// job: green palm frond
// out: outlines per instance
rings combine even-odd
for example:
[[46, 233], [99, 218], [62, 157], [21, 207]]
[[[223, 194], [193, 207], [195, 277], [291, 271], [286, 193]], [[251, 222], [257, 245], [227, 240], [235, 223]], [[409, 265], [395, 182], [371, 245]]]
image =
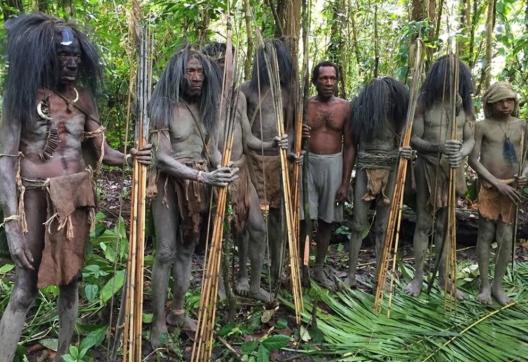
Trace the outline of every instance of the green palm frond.
[[[515, 278], [508, 277], [505, 282], [507, 289], [517, 291], [513, 297], [517, 301], [501, 308], [497, 306], [487, 307], [480, 304], [475, 299], [456, 303], [456, 307], [451, 310], [445, 308], [444, 295], [437, 292], [427, 296], [424, 292], [420, 298], [408, 297], [400, 287], [394, 294], [391, 311], [391, 318], [387, 318], [385, 313], [376, 314], [373, 310], [373, 296], [358, 290], [333, 293], [314, 286], [305, 297], [305, 310], [303, 321], [309, 324], [312, 319], [311, 313], [315, 302], [318, 307], [316, 312], [317, 322], [315, 327], [323, 337], [323, 342], [314, 354], [329, 356], [337, 361], [507, 361], [524, 361], [528, 355], [528, 290], [528, 262], [516, 264]], [[469, 290], [469, 294], [477, 295], [475, 290]]]

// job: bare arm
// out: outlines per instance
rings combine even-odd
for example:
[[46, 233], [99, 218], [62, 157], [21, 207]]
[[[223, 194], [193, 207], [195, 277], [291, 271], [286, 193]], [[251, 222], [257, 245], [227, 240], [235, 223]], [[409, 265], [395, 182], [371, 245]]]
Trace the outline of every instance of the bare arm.
[[242, 130], [242, 135], [243, 141], [248, 148], [259, 151], [262, 150], [266, 150], [270, 149], [274, 147], [276, 143], [275, 141], [263, 141], [252, 133], [251, 128], [247, 114], [247, 102], [244, 93], [239, 92], [237, 115], [240, 119]]
[[482, 128], [482, 124], [476, 124], [474, 139], [474, 146], [469, 158], [469, 165], [476, 171], [478, 175], [491, 184], [495, 186], [499, 181], [496, 177], [491, 174], [487, 169], [480, 161], [480, 156], [482, 144], [483, 132]]
[[[88, 93], [83, 93], [83, 103], [90, 115], [87, 119], [85, 126], [85, 131], [92, 134], [90, 137], [97, 151], [103, 150], [103, 163], [112, 166], [121, 166], [131, 161], [124, 153], [114, 149], [107, 143], [103, 133], [104, 130], [100, 124], [93, 119], [99, 119], [98, 111], [92, 96]], [[129, 156], [136, 158], [139, 162], [147, 165], [151, 163], [151, 146], [149, 144], [141, 150], [131, 149]]]
[[351, 176], [352, 171], [355, 160], [356, 150], [356, 145], [353, 133], [350, 119], [351, 115], [351, 110], [350, 106], [349, 106], [344, 128], [344, 132], [343, 139], [344, 137], [343, 152], [342, 177], [341, 185], [337, 192], [336, 198], [339, 203], [347, 199], [348, 193], [348, 189], [350, 184]]
[[527, 132], [526, 121], [522, 121], [522, 130], [524, 137], [523, 142], [523, 146], [520, 152], [521, 152], [520, 159], [521, 159], [521, 163], [523, 167], [521, 174], [524, 178], [528, 177], [528, 162], [526, 162], [528, 145], [528, 136]]
[[463, 158], [469, 155], [474, 147], [475, 143], [475, 138], [474, 131], [476, 123], [475, 121], [471, 119], [467, 119], [464, 125], [463, 134], [463, 141], [462, 146], [460, 151], [461, 153], [462, 158]]
[[0, 220], [0, 222], [5, 222], [5, 229], [10, 253], [16, 265], [22, 268], [33, 270], [33, 257], [27, 244], [26, 238], [20, 225], [18, 212], [16, 178], [21, 132], [22, 127], [20, 123], [12, 121], [8, 123], [4, 120], [0, 127], [0, 168], [0, 201], [3, 212], [4, 220]]
[[167, 174], [177, 178], [193, 180], [212, 185], [221, 186], [225, 186], [237, 178], [238, 168], [222, 167], [210, 172], [205, 172], [196, 170], [180, 162], [172, 157], [172, 149], [169, 136], [166, 132], [156, 132], [151, 136], [151, 140], [154, 146], [156, 161], [156, 165], [159, 170]]

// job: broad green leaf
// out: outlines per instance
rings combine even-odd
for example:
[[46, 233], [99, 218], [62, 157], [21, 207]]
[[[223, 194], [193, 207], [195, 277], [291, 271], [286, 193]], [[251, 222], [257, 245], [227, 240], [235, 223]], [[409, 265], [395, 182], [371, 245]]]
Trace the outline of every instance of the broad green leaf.
[[15, 265], [13, 264], [5, 264], [0, 267], [0, 275], [5, 274], [9, 272], [15, 268]]
[[110, 279], [104, 286], [101, 290], [100, 295], [101, 302], [104, 304], [118, 291], [121, 289], [124, 284], [125, 276], [125, 270], [120, 270], [116, 272], [115, 276]]
[[87, 284], [84, 289], [87, 300], [90, 302], [94, 301], [97, 298], [97, 294], [99, 290], [99, 286], [94, 284]]
[[269, 351], [273, 351], [278, 350], [287, 346], [288, 346], [290, 339], [290, 337], [283, 335], [274, 335], [264, 339], [261, 343], [264, 347], [266, 347]]
[[104, 340], [107, 328], [106, 326], [103, 326], [91, 332], [84, 338], [83, 339], [80, 345], [80, 354], [81, 356], [85, 356], [88, 350], [93, 347], [96, 346], [100, 345], [103, 341]]
[[257, 354], [257, 362], [268, 362], [269, 360], [270, 351], [263, 345], [261, 344], [258, 349]]
[[257, 348], [259, 344], [259, 341], [257, 340], [252, 340], [243, 343], [240, 348], [242, 353], [247, 354], [254, 352]]

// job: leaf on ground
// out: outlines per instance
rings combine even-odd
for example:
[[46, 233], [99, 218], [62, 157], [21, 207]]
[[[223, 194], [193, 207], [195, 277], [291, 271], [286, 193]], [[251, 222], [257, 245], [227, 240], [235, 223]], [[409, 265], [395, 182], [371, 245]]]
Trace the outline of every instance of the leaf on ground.
[[51, 350], [56, 352], [58, 348], [58, 339], [56, 338], [45, 338], [45, 339], [38, 340], [40, 344], [47, 349]]
[[273, 335], [263, 340], [261, 344], [265, 347], [270, 351], [274, 351], [285, 347], [289, 345], [290, 337], [283, 335]]
[[261, 320], [262, 323], [268, 323], [272, 318], [275, 313], [276, 309], [268, 309], [270, 310], [266, 310], [262, 313]]

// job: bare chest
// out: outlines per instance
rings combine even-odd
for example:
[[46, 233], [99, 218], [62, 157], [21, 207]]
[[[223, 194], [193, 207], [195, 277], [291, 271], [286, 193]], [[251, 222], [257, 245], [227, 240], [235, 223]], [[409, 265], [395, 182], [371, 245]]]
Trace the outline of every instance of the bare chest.
[[196, 107], [190, 106], [189, 108], [185, 107], [179, 107], [175, 110], [173, 118], [171, 121], [169, 129], [172, 148], [177, 153], [185, 153], [187, 150], [190, 154], [199, 153], [202, 151], [207, 138], [207, 133], [203, 124], [200, 119], [199, 111]]
[[310, 104], [308, 108], [308, 123], [314, 132], [319, 129], [323, 129], [332, 130], [338, 132], [342, 132], [344, 127], [345, 119], [345, 115], [342, 107], [338, 106], [323, 105], [319, 103], [317, 104]]
[[462, 139], [464, 127], [466, 122], [466, 116], [463, 110], [460, 110], [453, 120], [453, 115], [449, 108], [439, 105], [435, 105], [424, 114], [424, 139], [443, 141], [451, 138], [452, 130], [454, 126], [455, 128], [456, 139]]

